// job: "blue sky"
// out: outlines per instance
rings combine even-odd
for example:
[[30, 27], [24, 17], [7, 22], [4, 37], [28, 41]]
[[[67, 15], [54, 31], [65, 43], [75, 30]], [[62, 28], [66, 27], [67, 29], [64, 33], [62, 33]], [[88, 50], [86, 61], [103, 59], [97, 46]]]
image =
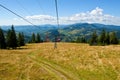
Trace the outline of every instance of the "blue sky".
[[[81, 23], [85, 22], [92, 23], [100, 23], [107, 24], [120, 25], [120, 9], [119, 11], [120, 5], [120, 0], [57, 0], [58, 2], [58, 8], [59, 12], [60, 24], [66, 24]], [[55, 1], [53, 0], [0, 0], [0, 4], [1, 4], [13, 11], [22, 16], [26, 19], [33, 23], [34, 24], [38, 25], [43, 24], [56, 24], [56, 20], [55, 5]], [[30, 24], [26, 22], [21, 19], [13, 14], [0, 7], [0, 25], [12, 25], [10, 24], [19, 25], [28, 25]]]

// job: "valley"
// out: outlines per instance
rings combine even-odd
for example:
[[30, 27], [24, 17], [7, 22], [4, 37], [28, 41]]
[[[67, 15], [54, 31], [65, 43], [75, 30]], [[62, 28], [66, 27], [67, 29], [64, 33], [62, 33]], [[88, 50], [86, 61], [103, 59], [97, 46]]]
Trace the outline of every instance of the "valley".
[[[28, 25], [24, 26], [25, 25], [14, 26], [17, 33], [19, 32], [23, 32], [24, 33], [26, 42], [28, 42], [33, 32], [34, 33], [36, 34], [39, 33], [42, 39], [45, 40], [47, 35], [47, 37], [48, 37], [50, 41], [54, 41], [54, 37], [55, 35], [59, 35], [61, 39], [62, 42], [70, 42], [76, 40], [77, 37], [81, 37], [83, 36], [87, 39], [89, 39], [93, 31], [96, 31], [98, 35], [100, 34], [103, 29], [108, 32], [110, 32], [115, 31], [118, 38], [120, 39], [120, 26], [112, 25], [108, 25], [93, 23], [94, 24], [84, 23], [75, 23], [77, 24], [65, 25], [61, 25], [58, 27], [55, 25], [39, 25], [36, 27]], [[11, 26], [2, 26], [0, 27], [4, 30], [5, 34], [7, 30], [11, 28]]]

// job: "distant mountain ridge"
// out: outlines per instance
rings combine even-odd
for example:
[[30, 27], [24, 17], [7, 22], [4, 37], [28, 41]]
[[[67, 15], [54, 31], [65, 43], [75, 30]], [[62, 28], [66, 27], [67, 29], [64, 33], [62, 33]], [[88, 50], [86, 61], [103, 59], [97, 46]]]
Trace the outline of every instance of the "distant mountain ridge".
[[[81, 36], [79, 37], [84, 36], [87, 38], [89, 38], [92, 32], [96, 30], [98, 34], [104, 29], [109, 32], [114, 31], [117, 33], [117, 36], [120, 40], [120, 26], [110, 25], [99, 24], [95, 23], [91, 24], [87, 23], [75, 23], [77, 24], [65, 25], [61, 25], [58, 27], [55, 25], [38, 25], [38, 27], [30, 26], [29, 25], [25, 26], [15, 26], [16, 33], [17, 32], [22, 32], [27, 36], [31, 36], [32, 33], [40, 33], [42, 38], [45, 40], [46, 34], [49, 38], [49, 39], [53, 41], [54, 40], [54, 36], [57, 34], [59, 34], [60, 37], [62, 41], [70, 41], [76, 39], [76, 37]], [[2, 28], [5, 32], [6, 31], [12, 27], [8, 26], [2, 26]]]
[[[67, 25], [63, 28], [59, 29], [58, 30], [58, 31], [63, 42], [64, 41], [71, 41], [75, 40], [79, 35], [79, 37], [86, 36], [84, 37], [88, 39], [88, 37], [89, 39], [93, 31], [97, 31], [98, 34], [100, 34], [103, 29], [107, 31], [108, 32], [110, 32], [115, 31], [117, 34], [117, 36], [120, 40], [120, 26], [110, 25], [99, 24], [95, 24], [81, 23], [75, 23], [77, 24]], [[51, 39], [53, 34], [55, 30], [50, 30], [48, 31], [50, 38]]]

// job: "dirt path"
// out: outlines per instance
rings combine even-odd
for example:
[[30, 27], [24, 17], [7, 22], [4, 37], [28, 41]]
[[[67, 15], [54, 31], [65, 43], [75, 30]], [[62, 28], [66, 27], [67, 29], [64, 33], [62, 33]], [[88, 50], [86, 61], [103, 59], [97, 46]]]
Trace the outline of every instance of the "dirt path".
[[58, 80], [81, 80], [77, 77], [72, 75], [68, 72], [64, 71], [62, 68], [57, 65], [54, 65], [48, 62], [41, 59], [37, 59], [33, 56], [29, 55], [29, 58], [37, 64], [41, 66], [41, 67], [45, 69], [50, 73], [54, 75]]

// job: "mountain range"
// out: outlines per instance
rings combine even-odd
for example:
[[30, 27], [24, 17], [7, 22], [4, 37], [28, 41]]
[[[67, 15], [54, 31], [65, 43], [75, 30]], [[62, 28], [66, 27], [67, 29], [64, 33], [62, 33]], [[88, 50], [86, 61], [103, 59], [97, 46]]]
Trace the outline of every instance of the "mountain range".
[[[108, 32], [115, 31], [117, 35], [117, 36], [120, 40], [120, 26], [112, 25], [107, 25], [95, 23], [91, 24], [87, 23], [75, 23], [77, 24], [65, 25], [60, 25], [58, 28], [57, 25], [38, 25], [37, 27], [29, 25], [21, 26], [14, 26], [14, 27], [17, 33], [18, 32], [23, 32], [25, 35], [26, 39], [29, 39], [30, 38], [32, 33], [40, 33], [41, 36], [44, 41], [46, 37], [46, 35], [49, 39], [49, 40], [53, 41], [56, 35], [60, 38], [61, 38], [61, 41], [67, 42], [75, 40], [79, 35], [79, 37], [86, 36], [84, 37], [88, 39], [91, 35], [93, 31], [97, 31], [98, 36], [103, 29], [107, 31]], [[12, 27], [8, 26], [2, 26], [1, 28], [5, 31], [6, 31]]]

